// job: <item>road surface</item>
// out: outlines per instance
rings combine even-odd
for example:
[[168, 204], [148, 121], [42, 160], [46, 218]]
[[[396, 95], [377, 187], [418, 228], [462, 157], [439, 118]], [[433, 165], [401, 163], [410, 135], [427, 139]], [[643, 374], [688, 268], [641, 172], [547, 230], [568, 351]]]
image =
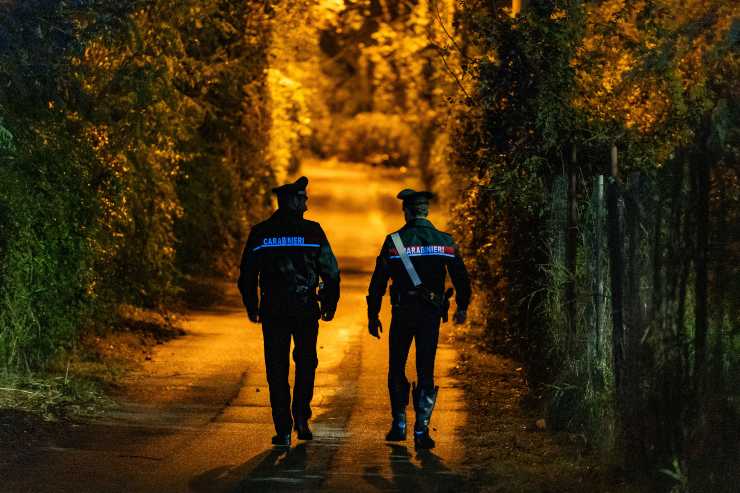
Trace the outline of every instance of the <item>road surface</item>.
[[[275, 449], [269, 444], [273, 431], [265, 377], [260, 327], [248, 322], [236, 291], [233, 287], [224, 303], [209, 310], [190, 313], [186, 325], [187, 335], [157, 348], [151, 361], [127, 380], [127, 397], [116, 410], [79, 427], [53, 445], [29, 452], [23, 462], [3, 474], [1, 492], [93, 492], [97, 493], [142, 492], [353, 491], [461, 491], [465, 467], [460, 438], [465, 420], [465, 406], [462, 391], [448, 371], [456, 364], [456, 354], [443, 335], [437, 357], [436, 374], [441, 393], [431, 422], [437, 449], [416, 454], [412, 440], [394, 445], [383, 441], [390, 419], [387, 391], [387, 332], [379, 341], [367, 335], [365, 296], [372, 268], [384, 235], [401, 226], [403, 220], [396, 194], [403, 186], [415, 185], [413, 178], [398, 171], [335, 163], [311, 163], [301, 171], [310, 178], [307, 218], [320, 221], [338, 258], [342, 274], [342, 296], [334, 322], [321, 323], [318, 345], [319, 361], [312, 424], [315, 440], [307, 442], [294, 441], [291, 450]], [[390, 316], [386, 298], [381, 318], [387, 329]], [[416, 376], [411, 355], [407, 371], [410, 381]], [[431, 218], [433, 223], [439, 212], [433, 208]]]

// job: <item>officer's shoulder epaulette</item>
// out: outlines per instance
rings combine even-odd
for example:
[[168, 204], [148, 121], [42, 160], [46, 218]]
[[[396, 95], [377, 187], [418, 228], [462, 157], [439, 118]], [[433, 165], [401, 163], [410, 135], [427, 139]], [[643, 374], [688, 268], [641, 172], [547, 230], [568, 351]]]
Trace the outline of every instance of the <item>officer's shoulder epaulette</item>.
[[252, 228], [253, 233], [254, 232], [258, 232], [262, 230], [268, 226], [269, 222], [269, 218], [267, 219], [255, 224]]
[[444, 231], [438, 230], [437, 231], [438, 233], [443, 236], [447, 239], [452, 242], [454, 242], [454, 239], [452, 234]]
[[303, 219], [303, 226], [309, 229], [316, 231], [320, 230], [323, 231], [323, 229], [320, 224], [319, 222], [306, 219]]

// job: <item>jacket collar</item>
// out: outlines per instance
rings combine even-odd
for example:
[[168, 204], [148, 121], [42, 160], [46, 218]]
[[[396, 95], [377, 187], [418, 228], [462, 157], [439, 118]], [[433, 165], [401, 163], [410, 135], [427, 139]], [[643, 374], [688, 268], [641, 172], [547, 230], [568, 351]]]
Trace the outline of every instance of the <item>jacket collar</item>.
[[433, 228], [434, 230], [434, 225], [428, 219], [424, 218], [414, 218], [406, 223], [404, 228], [415, 227], [420, 227]]
[[285, 223], [299, 223], [302, 219], [301, 214], [295, 212], [287, 209], [279, 208], [272, 214], [271, 218], [274, 220]]

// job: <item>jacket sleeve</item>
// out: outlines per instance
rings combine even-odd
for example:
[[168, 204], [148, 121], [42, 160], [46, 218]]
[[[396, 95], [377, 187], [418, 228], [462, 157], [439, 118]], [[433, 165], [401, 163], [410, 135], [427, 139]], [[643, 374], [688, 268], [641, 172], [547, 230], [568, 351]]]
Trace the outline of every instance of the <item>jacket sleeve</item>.
[[258, 288], [259, 269], [258, 254], [255, 250], [257, 241], [253, 229], [249, 236], [242, 255], [240, 266], [240, 275], [237, 284], [242, 297], [243, 304], [250, 315], [256, 315], [259, 309]]
[[458, 309], [466, 310], [470, 302], [471, 294], [471, 288], [469, 275], [462, 258], [457, 244], [454, 244], [455, 255], [448, 264], [447, 268], [454, 287], [456, 292], [456, 302]]
[[376, 265], [370, 281], [367, 298], [368, 310], [368, 319], [375, 319], [378, 317], [382, 303], [382, 298], [385, 294], [388, 281], [390, 277], [390, 272], [388, 263], [388, 259], [386, 255], [386, 248], [388, 239], [387, 237], [376, 260]]
[[336, 309], [340, 295], [340, 273], [337, 261], [333, 253], [327, 238], [322, 228], [320, 234], [321, 238], [319, 255], [318, 259], [319, 271], [319, 275], [324, 284], [323, 295], [323, 303], [332, 311]]

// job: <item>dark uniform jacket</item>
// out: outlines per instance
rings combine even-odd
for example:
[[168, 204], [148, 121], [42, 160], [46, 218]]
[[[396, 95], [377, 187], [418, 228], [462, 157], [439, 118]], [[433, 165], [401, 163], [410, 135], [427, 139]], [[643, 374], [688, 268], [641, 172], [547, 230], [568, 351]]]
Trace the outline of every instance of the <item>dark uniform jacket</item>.
[[[456, 291], [456, 301], [458, 309], [466, 310], [469, 303], [471, 294], [469, 277], [458, 248], [451, 235], [437, 230], [429, 220], [416, 217], [399, 230], [400, 237], [424, 287], [441, 297], [445, 289], [445, 277], [448, 272]], [[389, 277], [393, 282], [390, 289], [391, 302], [394, 306], [403, 305], [410, 298], [409, 293], [415, 291], [412, 282], [389, 235], [385, 240], [376, 262], [376, 266], [370, 282], [368, 298], [368, 315], [372, 318], [377, 317]]]
[[238, 285], [245, 306], [249, 314], [259, 313], [261, 317], [303, 315], [320, 316], [316, 291], [319, 280], [323, 281], [322, 302], [324, 311], [334, 311], [338, 302], [340, 277], [337, 263], [324, 232], [319, 223], [307, 220], [289, 212], [278, 209], [270, 218], [254, 226], [251, 231], [242, 256], [241, 269]]

